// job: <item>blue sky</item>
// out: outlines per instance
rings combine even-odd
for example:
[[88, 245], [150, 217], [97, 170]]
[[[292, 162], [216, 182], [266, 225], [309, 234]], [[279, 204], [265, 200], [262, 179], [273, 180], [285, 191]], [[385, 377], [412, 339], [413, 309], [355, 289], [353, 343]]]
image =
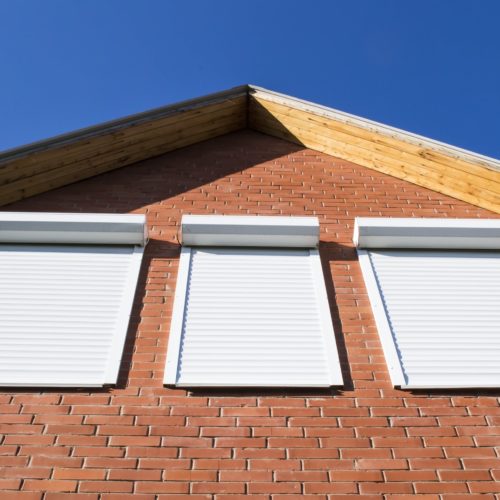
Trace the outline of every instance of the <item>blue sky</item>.
[[0, 0], [0, 150], [6, 149], [118, 117], [245, 83], [251, 83], [349, 112], [500, 159], [500, 3], [496, 0], [467, 1], [457, 0], [319, 0], [313, 1], [255, 0], [248, 2], [233, 0], [43, 0]]

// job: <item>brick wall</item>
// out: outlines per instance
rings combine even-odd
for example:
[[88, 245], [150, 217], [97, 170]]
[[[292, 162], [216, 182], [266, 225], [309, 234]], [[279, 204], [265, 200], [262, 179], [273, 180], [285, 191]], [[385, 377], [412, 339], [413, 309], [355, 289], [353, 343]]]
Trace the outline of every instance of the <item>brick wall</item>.
[[[429, 499], [500, 498], [500, 415], [499, 392], [449, 391], [415, 392], [392, 389], [351, 237], [354, 216], [493, 217], [489, 212], [338, 159], [249, 131], [212, 140], [11, 205], [8, 210], [112, 212], [146, 212], [152, 240], [146, 252], [117, 388], [99, 390], [1, 391], [0, 401], [0, 499], [127, 499], [148, 500], [168, 498], [230, 499], [335, 498], [354, 494], [366, 498], [403, 498], [417, 494]], [[341, 390], [197, 390], [190, 393], [161, 386], [179, 254], [176, 235], [181, 213], [318, 215], [321, 225], [321, 253], [346, 386]]]

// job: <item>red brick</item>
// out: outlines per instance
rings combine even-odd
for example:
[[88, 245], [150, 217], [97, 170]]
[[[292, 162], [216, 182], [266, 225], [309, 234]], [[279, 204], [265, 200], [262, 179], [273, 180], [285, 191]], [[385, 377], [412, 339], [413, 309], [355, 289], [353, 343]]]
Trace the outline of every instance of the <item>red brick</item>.
[[161, 470], [134, 470], [123, 468], [125, 469], [118, 469], [109, 471], [108, 479], [112, 480], [121, 481], [156, 481], [161, 480], [162, 474]]
[[407, 469], [408, 465], [407, 461], [403, 459], [359, 459], [355, 461], [357, 469], [373, 469], [378, 470], [383, 469], [387, 470], [394, 469]]
[[[156, 496], [156, 500], [170, 500], [183, 499], [188, 497], [191, 500], [210, 500], [214, 497], [209, 494], [199, 494], [195, 495], [191, 493], [192, 494], [172, 494], [166, 493], [168, 494], [160, 494]], [[219, 500], [220, 496], [219, 494], [217, 500]], [[116, 499], [119, 500], [121, 499]]]
[[459, 447], [453, 448], [448, 446], [445, 450], [446, 456], [450, 458], [453, 457], [461, 458], [466, 457], [470, 457], [487, 458], [496, 456], [494, 448], [480, 447], [481, 448], [463, 447]]
[[481, 494], [475, 494], [470, 493], [466, 494], [444, 494], [439, 496], [444, 500], [494, 500], [495, 497], [493, 495]]
[[187, 447], [180, 450], [180, 456], [183, 458], [231, 458], [231, 448], [191, 448]]
[[442, 481], [466, 481], [470, 480], [487, 481], [491, 479], [490, 472], [486, 470], [466, 470], [468, 471], [460, 470], [444, 470], [440, 471], [437, 471]]
[[262, 459], [251, 459], [249, 462], [249, 466], [250, 470], [258, 469], [273, 470], [300, 470], [300, 460], [284, 460]]
[[72, 492], [76, 491], [77, 485], [77, 481], [65, 480], [38, 480], [26, 479], [23, 484], [23, 489], [25, 490], [42, 491], [47, 492], [51, 491]]
[[[246, 437], [250, 436], [250, 428], [246, 427], [203, 427], [200, 432], [201, 437]], [[262, 429], [255, 429], [260, 431]]]
[[431, 459], [425, 458], [413, 458], [408, 460], [412, 469], [460, 469], [460, 464], [459, 460], [454, 458], [450, 459], [446, 459], [432, 458]]
[[372, 441], [375, 447], [403, 448], [416, 447], [422, 446], [423, 443], [421, 438], [416, 437], [410, 438], [405, 437], [401, 438], [383, 437], [374, 437]]
[[16, 490], [20, 489], [21, 484], [21, 480], [22, 479], [19, 478], [15, 479], [0, 479], [0, 490]]
[[28, 461], [28, 457], [20, 456], [15, 457], [11, 456], [0, 456], [0, 467], [19, 467], [27, 465]]
[[[166, 481], [186, 481], [190, 482], [199, 481], [215, 481], [217, 478], [217, 471], [199, 470], [163, 470], [163, 479]], [[223, 479], [222, 474], [233, 474], [233, 471], [221, 471], [221, 479], [223, 481], [234, 480], [241, 481], [245, 480], [241, 476], [242, 472], [238, 472], [234, 473], [239, 477], [236, 479]]]
[[323, 449], [319, 448], [293, 448], [288, 450], [287, 449], [288, 458], [298, 458], [300, 459], [305, 458], [340, 458], [340, 453], [338, 449], [326, 448]]
[[193, 469], [226, 470], [241, 470], [245, 469], [246, 465], [246, 461], [239, 459], [199, 459], [193, 461]]
[[108, 480], [106, 481], [81, 481], [79, 484], [79, 491], [84, 492], [95, 492], [99, 493], [114, 492], [121, 492], [125, 493], [132, 492], [133, 488], [133, 482], [123, 481], [112, 481]]
[[318, 440], [313, 438], [268, 438], [268, 446], [272, 448], [312, 448], [318, 446]]
[[159, 447], [137, 446], [132, 446], [127, 448], [127, 457], [142, 457], [173, 458], [178, 456], [178, 449], [175, 447]]
[[86, 480], [101, 480], [105, 478], [106, 472], [105, 470], [91, 469], [54, 469], [53, 473], [52, 478], [57, 479], [63, 479]]
[[320, 418], [310, 417], [293, 417], [289, 419], [289, 425], [292, 426], [307, 427], [307, 426], [330, 427], [337, 427], [339, 426], [337, 418], [325, 417]]
[[45, 479], [49, 478], [51, 474], [51, 469], [47, 467], [4, 467], [0, 469], [0, 477], [3, 478], [10, 479], [14, 478]]
[[[215, 497], [216, 500], [248, 500], [246, 499], [255, 500], [267, 500], [269, 499], [269, 495], [256, 494], [249, 494], [247, 493], [243, 495], [239, 494], [216, 494]], [[209, 497], [211, 498], [211, 494]]]
[[13, 445], [1, 445], [0, 448], [0, 456], [4, 456], [15, 455], [18, 449], [18, 447]]
[[253, 448], [260, 448], [266, 446], [266, 440], [263, 438], [244, 438], [224, 437], [220, 437], [215, 439], [215, 447], [229, 447], [234, 448], [239, 447], [244, 448], [248, 447]]
[[261, 407], [238, 407], [234, 408], [228, 407], [224, 407], [222, 410], [222, 417], [266, 417], [270, 415], [269, 408]]
[[172, 416], [200, 416], [213, 417], [218, 416], [220, 411], [219, 408], [195, 407], [189, 407], [177, 406], [172, 408]]
[[465, 469], [500, 469], [500, 458], [463, 458], [462, 462]]
[[467, 482], [469, 488], [472, 493], [500, 493], [500, 482], [495, 482], [487, 481], [489, 482], [481, 481], [479, 482]]
[[304, 490], [306, 494], [353, 494], [358, 492], [358, 487], [356, 483], [352, 482], [334, 482], [336, 483], [321, 482], [317, 483], [313, 482], [308, 482], [304, 484]]
[[32, 467], [50, 467], [73, 468], [81, 468], [83, 464], [83, 458], [73, 457], [66, 457], [44, 456], [34, 456], [31, 458], [30, 465]]
[[297, 482], [280, 482], [276, 483], [270, 482], [252, 482], [248, 484], [248, 491], [250, 494], [259, 493], [271, 494], [278, 493], [301, 493], [301, 484]]
[[468, 491], [467, 485], [465, 483], [453, 482], [437, 482], [421, 483], [417, 482], [413, 484], [417, 493], [436, 493], [440, 494], [447, 493], [467, 493]]
[[138, 460], [133, 458], [121, 458], [99, 457], [90, 457], [85, 459], [85, 466], [89, 468], [111, 468], [115, 469], [122, 468], [136, 468], [137, 466]]
[[105, 493], [101, 495], [100, 500], [155, 500], [156, 496], [153, 494], [140, 494], [134, 493], [130, 494], [120, 493]]
[[25, 424], [0, 424], [0, 435], [2, 434], [6, 435], [11, 434], [30, 434], [28, 435], [36, 434], [40, 434], [43, 429], [43, 425]]
[[109, 442], [109, 446], [159, 446], [161, 442], [161, 438], [158, 436], [111, 436]]
[[125, 454], [125, 450], [121, 448], [94, 446], [86, 447], [88, 446], [76, 446], [73, 452], [73, 456], [80, 456], [87, 457], [85, 456], [93, 457], [91, 456], [100, 457], [123, 457]]
[[212, 494], [227, 493], [240, 493], [240, 494], [245, 492], [245, 484], [240, 482], [199, 482], [201, 483], [194, 482], [191, 487], [193, 493], [208, 493]]
[[409, 483], [387, 483], [377, 482], [375, 483], [365, 482], [360, 484], [360, 492], [363, 494], [374, 494], [372, 493], [381, 494], [386, 494], [390, 493], [395, 494], [411, 494], [413, 491], [413, 486]]
[[42, 500], [43, 492], [16, 492], [2, 491], [2, 500]]
[[303, 461], [303, 466], [305, 470], [352, 470], [354, 467], [354, 460], [328, 459], [308, 459]]
[[[252, 397], [213, 397], [209, 399], [209, 406], [221, 407], [225, 407], [227, 406], [231, 407], [240, 406], [257, 406], [257, 399]], [[261, 405], [262, 400], [260, 400]]]
[[187, 459], [160, 458], [159, 458], [141, 458], [139, 461], [139, 467], [142, 469], [157, 469], [180, 470], [189, 469], [191, 465], [191, 460]]
[[437, 447], [430, 448], [396, 448], [392, 450], [394, 458], [444, 458], [444, 453], [442, 449]]
[[403, 470], [391, 471], [387, 470], [389, 471], [384, 471], [384, 476], [387, 482], [406, 482], [425, 481], [429, 481], [438, 480], [438, 477], [436, 471], [430, 470]]

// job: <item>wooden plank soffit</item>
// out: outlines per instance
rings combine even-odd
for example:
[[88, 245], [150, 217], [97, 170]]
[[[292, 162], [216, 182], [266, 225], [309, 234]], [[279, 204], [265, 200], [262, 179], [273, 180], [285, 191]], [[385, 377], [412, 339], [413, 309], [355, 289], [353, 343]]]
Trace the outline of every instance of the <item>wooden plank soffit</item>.
[[256, 87], [249, 87], [249, 127], [253, 129], [372, 169], [495, 212], [500, 214], [500, 161], [391, 127], [335, 110]]
[[245, 128], [247, 123], [247, 85], [226, 91], [152, 110], [52, 138], [0, 153], [0, 206], [7, 204], [143, 160], [186, 146]]

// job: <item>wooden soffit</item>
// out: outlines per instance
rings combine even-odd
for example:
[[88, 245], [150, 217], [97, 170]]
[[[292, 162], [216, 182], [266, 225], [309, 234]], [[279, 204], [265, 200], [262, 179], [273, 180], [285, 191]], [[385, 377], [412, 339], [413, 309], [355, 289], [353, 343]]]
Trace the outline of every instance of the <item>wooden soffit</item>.
[[0, 153], [0, 206], [171, 151], [247, 127], [390, 175], [490, 210], [500, 214], [500, 161], [467, 151], [358, 117], [254, 86], [244, 85], [229, 90], [131, 116]]
[[400, 130], [321, 106], [255, 87], [249, 89], [249, 127], [264, 133], [290, 141], [398, 178], [495, 212], [500, 214], [500, 161], [457, 148]]
[[246, 127], [246, 118], [248, 86], [237, 88], [141, 113], [11, 150], [0, 154], [0, 205], [5, 205], [33, 195], [47, 191], [186, 146], [232, 132]]

